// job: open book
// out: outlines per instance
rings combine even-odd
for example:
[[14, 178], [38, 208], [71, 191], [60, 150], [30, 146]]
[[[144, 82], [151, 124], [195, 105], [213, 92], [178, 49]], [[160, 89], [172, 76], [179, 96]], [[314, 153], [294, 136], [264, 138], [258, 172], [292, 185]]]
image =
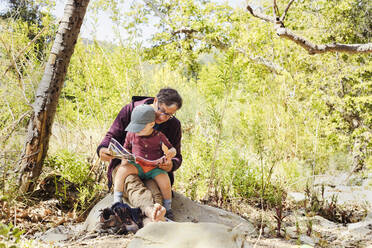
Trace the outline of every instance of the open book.
[[130, 161], [135, 161], [135, 156], [125, 149], [116, 139], [112, 138], [111, 139], [108, 148], [114, 158], [122, 159], [126, 159]]
[[156, 160], [148, 160], [138, 156], [136, 156], [124, 148], [116, 139], [112, 138], [111, 139], [108, 148], [114, 158], [122, 159], [126, 159], [129, 161], [135, 162], [143, 166], [157, 167], [160, 164], [164, 163], [166, 159], [165, 155]]

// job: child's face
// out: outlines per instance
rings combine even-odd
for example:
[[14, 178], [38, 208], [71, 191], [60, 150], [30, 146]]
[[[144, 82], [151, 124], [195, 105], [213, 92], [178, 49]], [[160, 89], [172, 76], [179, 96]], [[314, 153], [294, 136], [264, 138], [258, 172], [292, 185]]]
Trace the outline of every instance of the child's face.
[[146, 125], [140, 132], [137, 132], [137, 135], [140, 136], [146, 136], [151, 134], [153, 130], [153, 126], [155, 125], [155, 121], [153, 122], [151, 122]]

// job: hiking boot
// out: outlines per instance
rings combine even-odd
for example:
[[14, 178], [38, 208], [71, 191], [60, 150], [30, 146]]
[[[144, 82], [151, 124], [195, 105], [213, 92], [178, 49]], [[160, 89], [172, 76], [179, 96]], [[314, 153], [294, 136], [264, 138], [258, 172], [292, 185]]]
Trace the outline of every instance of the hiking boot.
[[174, 221], [174, 215], [172, 209], [170, 209], [166, 211], [165, 217], [173, 221]]

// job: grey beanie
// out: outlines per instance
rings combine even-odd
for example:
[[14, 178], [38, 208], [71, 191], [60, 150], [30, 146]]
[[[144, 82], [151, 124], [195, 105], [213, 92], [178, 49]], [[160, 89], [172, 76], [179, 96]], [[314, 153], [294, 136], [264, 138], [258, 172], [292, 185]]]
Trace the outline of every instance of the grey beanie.
[[126, 128], [125, 131], [134, 132], [136, 133], [142, 131], [140, 130], [144, 129], [147, 124], [152, 122], [155, 121], [155, 111], [153, 107], [149, 105], [145, 104], [137, 106], [133, 110], [131, 116], [131, 120], [129, 124]]

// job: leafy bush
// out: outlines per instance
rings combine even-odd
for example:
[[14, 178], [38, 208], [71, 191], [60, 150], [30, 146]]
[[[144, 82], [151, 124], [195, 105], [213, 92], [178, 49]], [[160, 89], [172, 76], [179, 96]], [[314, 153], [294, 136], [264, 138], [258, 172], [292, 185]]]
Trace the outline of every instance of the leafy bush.
[[57, 154], [50, 156], [47, 162], [47, 165], [52, 168], [65, 179], [76, 185], [83, 185], [91, 182], [91, 178], [89, 177], [90, 165], [83, 156], [70, 152], [66, 150], [60, 150]]
[[6, 225], [2, 223], [0, 223], [0, 247], [3, 248], [13, 248], [18, 247], [17, 244], [19, 244], [20, 240], [20, 237], [23, 233], [23, 231], [22, 231], [16, 227], [13, 226], [13, 224]]
[[74, 207], [75, 209], [84, 210], [88, 207], [91, 202], [96, 200], [95, 197], [100, 197], [100, 192], [102, 192], [105, 186], [97, 183], [91, 170], [91, 165], [84, 156], [73, 153], [66, 150], [60, 150], [46, 161], [46, 165], [51, 168], [54, 173], [61, 176], [55, 176], [54, 182], [56, 190], [55, 189], [55, 194], [62, 204], [69, 208]]

